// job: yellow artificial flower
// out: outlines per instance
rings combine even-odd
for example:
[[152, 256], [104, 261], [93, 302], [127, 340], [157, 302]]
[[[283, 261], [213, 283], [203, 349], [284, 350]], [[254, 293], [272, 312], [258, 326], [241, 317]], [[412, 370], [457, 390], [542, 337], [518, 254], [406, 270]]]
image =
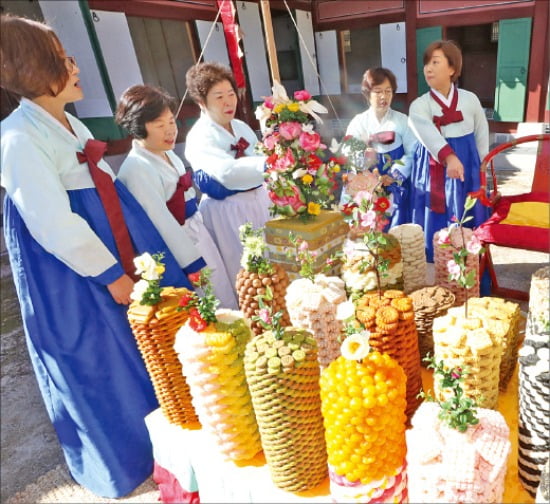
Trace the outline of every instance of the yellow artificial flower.
[[308, 205], [308, 213], [312, 215], [319, 215], [321, 210], [321, 208], [320, 204], [313, 202], [309, 202]]
[[302, 181], [303, 183], [308, 185], [312, 183], [313, 182], [313, 178], [312, 175], [308, 174], [306, 174], [302, 177]]
[[339, 164], [335, 164], [332, 169], [333, 172], [336, 173], [340, 172], [340, 168], [341, 169]]
[[278, 104], [274, 106], [273, 111], [273, 112], [277, 114], [281, 113], [282, 110], [284, 110], [285, 106], [284, 104]]
[[300, 110], [300, 106], [299, 103], [294, 102], [287, 105], [288, 110], [292, 112], [297, 112]]

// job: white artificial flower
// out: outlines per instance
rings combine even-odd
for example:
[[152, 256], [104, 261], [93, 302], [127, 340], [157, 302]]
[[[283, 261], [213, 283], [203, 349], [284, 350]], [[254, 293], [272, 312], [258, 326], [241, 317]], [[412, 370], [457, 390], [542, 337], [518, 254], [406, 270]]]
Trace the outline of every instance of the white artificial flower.
[[298, 168], [300, 169], [295, 170], [292, 175], [293, 179], [297, 179], [307, 174], [308, 172], [307, 170], [303, 168]]
[[131, 295], [130, 293], [130, 297], [132, 300], [140, 302], [145, 292], [148, 288], [149, 287], [149, 283], [145, 280], [142, 279], [135, 283]]
[[258, 105], [255, 111], [255, 118], [259, 121], [262, 133], [262, 134], [267, 135], [266, 121], [270, 117], [272, 113], [271, 109], [263, 105]]
[[329, 146], [330, 151], [334, 154], [336, 154], [340, 149], [341, 144], [334, 138], [332, 138], [330, 148]]
[[284, 87], [275, 79], [272, 89], [273, 96], [272, 96], [274, 104], [284, 104], [290, 102], [290, 100]]
[[341, 355], [348, 360], [360, 360], [364, 358], [368, 355], [370, 350], [369, 341], [369, 334], [366, 330], [362, 332], [350, 335], [344, 341], [341, 346]]
[[348, 300], [337, 305], [336, 316], [336, 320], [346, 320], [355, 316], [355, 306], [352, 301]]
[[328, 109], [324, 106], [318, 102], [314, 100], [309, 100], [308, 102], [304, 102], [300, 101], [299, 103], [301, 111], [312, 116], [318, 123], [322, 124], [323, 122], [321, 118], [316, 113], [327, 113]]
[[145, 280], [159, 280], [164, 272], [165, 270], [164, 265], [157, 263], [153, 257], [147, 252], [139, 256], [134, 259], [134, 264], [136, 267], [136, 274], [140, 275]]
[[302, 130], [305, 132], [310, 133], [314, 133], [314, 125], [312, 124], [303, 124], [302, 126]]

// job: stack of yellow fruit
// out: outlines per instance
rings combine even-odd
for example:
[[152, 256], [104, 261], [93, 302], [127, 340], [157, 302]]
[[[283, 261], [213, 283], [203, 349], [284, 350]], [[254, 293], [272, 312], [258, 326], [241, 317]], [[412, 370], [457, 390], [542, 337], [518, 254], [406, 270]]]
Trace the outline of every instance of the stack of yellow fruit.
[[287, 328], [278, 340], [271, 330], [264, 333], [251, 340], [246, 347], [245, 356], [245, 371], [260, 432], [263, 450], [274, 482], [278, 487], [288, 491], [303, 491], [315, 487], [325, 479], [327, 474], [327, 459], [321, 410], [319, 384], [319, 365], [317, 359], [317, 348], [315, 338], [307, 331]]
[[253, 458], [261, 449], [260, 437], [244, 372], [244, 350], [251, 336], [251, 332], [240, 312], [228, 310], [218, 310], [216, 314], [217, 322], [209, 325], [204, 331], [197, 332], [187, 323], [178, 332], [175, 345], [193, 397], [193, 404], [203, 427], [215, 440], [219, 450], [228, 460], [247, 460]]
[[357, 319], [369, 333], [369, 345], [374, 349], [382, 353], [386, 353], [397, 361], [404, 371], [407, 377], [406, 397], [407, 401], [406, 415], [410, 419], [421, 401], [418, 395], [421, 389], [421, 367], [417, 333], [412, 299], [399, 290], [386, 290], [381, 297], [376, 293], [366, 294], [357, 301], [355, 315]]
[[388, 355], [375, 352], [368, 353], [367, 336], [351, 335], [342, 343], [342, 355], [323, 370], [320, 381], [322, 405], [328, 456], [331, 494], [334, 502], [401, 502], [406, 496], [406, 475], [404, 466], [406, 451], [405, 435], [406, 377], [400, 365]]
[[142, 305], [137, 301], [133, 301], [128, 310], [128, 318], [139, 349], [154, 387], [155, 393], [163, 413], [170, 423], [187, 427], [200, 427], [198, 418], [193, 407], [189, 387], [182, 373], [182, 368], [174, 348], [175, 335], [188, 318], [188, 314], [178, 310], [179, 301], [182, 296], [191, 292], [187, 289], [181, 288], [166, 287], [161, 292], [162, 301], [155, 305]]
[[[499, 373], [502, 351], [500, 340], [493, 338], [489, 332], [483, 326], [482, 319], [473, 317], [466, 318], [457, 311], [448, 311], [445, 316], [434, 319], [433, 327], [434, 355], [436, 362], [443, 361], [448, 368], [460, 368], [466, 373], [462, 386], [465, 396], [474, 399], [479, 407], [493, 409], [497, 406], [499, 383]], [[434, 384], [434, 391], [436, 399], [441, 402], [447, 398], [448, 393], [445, 389], [441, 389], [437, 380]], [[464, 313], [464, 308], [460, 306], [460, 313]]]

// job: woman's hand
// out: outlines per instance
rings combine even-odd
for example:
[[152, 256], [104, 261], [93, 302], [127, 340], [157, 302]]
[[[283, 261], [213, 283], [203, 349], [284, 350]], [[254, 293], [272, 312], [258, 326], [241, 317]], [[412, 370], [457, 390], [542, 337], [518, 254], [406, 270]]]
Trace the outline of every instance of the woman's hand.
[[455, 154], [450, 154], [446, 159], [446, 165], [447, 177], [455, 179], [460, 179], [463, 183], [464, 179], [464, 168], [462, 163], [459, 159]]
[[123, 304], [127, 305], [131, 303], [130, 295], [134, 286], [134, 282], [128, 275], [124, 274], [113, 282], [107, 285], [109, 291], [115, 302], [119, 304]]

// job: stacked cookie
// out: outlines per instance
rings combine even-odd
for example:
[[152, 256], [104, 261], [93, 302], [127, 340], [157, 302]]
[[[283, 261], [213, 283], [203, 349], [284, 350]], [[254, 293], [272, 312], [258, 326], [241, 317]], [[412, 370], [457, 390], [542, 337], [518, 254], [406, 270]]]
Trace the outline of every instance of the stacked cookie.
[[[478, 406], [485, 408], [496, 408], [498, 398], [500, 367], [502, 348], [499, 342], [492, 338], [488, 331], [484, 328], [481, 319], [472, 317], [466, 318], [450, 310], [445, 316], [434, 319], [433, 326], [434, 354], [436, 362], [443, 361], [448, 368], [460, 368], [466, 372], [462, 386], [464, 391], [464, 395], [475, 400]], [[440, 388], [437, 382], [433, 384], [437, 401], [446, 400], [449, 392]]]
[[[465, 248], [467, 244], [473, 236], [473, 230], [466, 228], [462, 228], [462, 233], [459, 227], [452, 227], [449, 232], [450, 246], [443, 247], [438, 244], [440, 231], [436, 232], [433, 238], [434, 260], [434, 283], [449, 289], [455, 294], [455, 305], [463, 305], [466, 299], [472, 297], [479, 297], [480, 293], [479, 278], [479, 255], [468, 253], [466, 260], [466, 274], [474, 272], [475, 283], [471, 288], [465, 289], [457, 285], [456, 280], [449, 280], [449, 271], [447, 266], [450, 260], [454, 260], [453, 254], [462, 248]], [[465, 236], [463, 241], [462, 234]], [[448, 229], [443, 229], [442, 232]]]
[[366, 294], [357, 301], [355, 315], [358, 321], [370, 332], [369, 339], [369, 344], [372, 348], [393, 358], [401, 365], [407, 377], [406, 397], [407, 401], [406, 414], [409, 419], [421, 401], [418, 397], [421, 387], [420, 357], [418, 347], [418, 339], [414, 316], [412, 299], [399, 290], [386, 290], [381, 298], [375, 293]]
[[317, 274], [313, 283], [308, 279], [296, 279], [288, 287], [285, 300], [293, 327], [308, 329], [317, 340], [319, 365], [323, 368], [340, 355], [340, 334], [342, 330], [342, 322], [336, 319], [337, 306], [346, 300], [346, 295], [344, 283], [339, 277], [328, 277], [321, 274]]
[[550, 319], [549, 314], [550, 266], [536, 270], [531, 281], [529, 311], [526, 328], [526, 336], [519, 353], [519, 419], [518, 440], [519, 450], [518, 459], [519, 477], [524, 488], [534, 497], [541, 478], [541, 472], [548, 459], [550, 440], [550, 420], [548, 414], [550, 407]]
[[244, 359], [246, 376], [261, 437], [262, 445], [272, 479], [276, 486], [288, 491], [302, 491], [315, 487], [327, 477], [327, 458], [322, 416], [319, 383], [320, 370], [317, 356], [316, 341], [308, 331], [287, 328], [280, 338], [268, 331], [254, 338], [247, 344]]
[[218, 321], [200, 332], [194, 331], [189, 324], [185, 324], [176, 335], [175, 349], [182, 364], [183, 371], [192, 394], [192, 401], [204, 430], [208, 433], [218, 449], [226, 459], [235, 461], [252, 459], [262, 449], [257, 425], [244, 371], [243, 355], [245, 347], [251, 336], [251, 331], [240, 311], [219, 310], [215, 313]]
[[417, 224], [402, 224], [390, 229], [389, 233], [396, 237], [399, 241], [401, 246], [403, 266], [403, 289], [407, 294], [426, 285], [426, 257], [424, 241], [424, 232], [421, 226]]
[[511, 449], [508, 426], [500, 413], [486, 409], [477, 409], [478, 425], [469, 426], [466, 432], [460, 432], [445, 425], [438, 417], [439, 407], [435, 402], [425, 402], [419, 407], [412, 420], [412, 428], [406, 432], [407, 446], [407, 461], [409, 501], [415, 503], [464, 503], [468, 502], [483, 503], [501, 503], [503, 498], [507, 461]]
[[191, 292], [186, 289], [182, 288], [165, 287], [161, 293], [162, 301], [154, 306], [142, 305], [134, 300], [128, 310], [128, 319], [139, 349], [154, 387], [155, 393], [162, 411], [169, 422], [177, 425], [199, 427], [199, 421], [193, 406], [189, 387], [182, 373], [182, 366], [174, 349], [174, 345], [176, 333], [189, 317], [185, 311], [178, 311], [179, 302], [182, 296]]
[[413, 302], [414, 313], [418, 335], [419, 349], [421, 358], [424, 358], [428, 353], [433, 354], [433, 337], [432, 328], [434, 319], [446, 314], [448, 309], [454, 305], [455, 301], [455, 296], [450, 290], [440, 286], [423, 287], [410, 293], [410, 297]]

